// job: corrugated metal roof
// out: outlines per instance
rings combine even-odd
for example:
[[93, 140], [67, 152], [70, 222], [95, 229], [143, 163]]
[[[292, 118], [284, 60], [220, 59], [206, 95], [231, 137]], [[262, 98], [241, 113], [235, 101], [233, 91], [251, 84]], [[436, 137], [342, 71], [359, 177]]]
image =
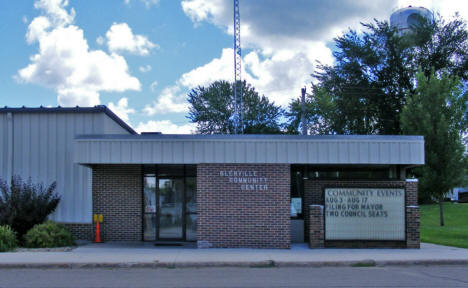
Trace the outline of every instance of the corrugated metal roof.
[[301, 164], [384, 164], [407, 165], [424, 165], [424, 138], [420, 136], [397, 136], [343, 135], [306, 136], [298, 135], [166, 135], [160, 135], [85, 135], [77, 136], [75, 140], [75, 163], [88, 164], [186, 164], [209, 163], [278, 163]]
[[72, 107], [60, 107], [62, 106], [54, 107], [42, 107], [44, 106], [36, 107], [28, 107], [24, 106], [20, 107], [11, 107], [5, 106], [2, 108], [0, 108], [0, 113], [97, 113], [101, 112], [105, 114], [130, 133], [135, 135], [138, 134], [137, 132], [121, 119], [105, 105], [97, 105], [93, 107], [78, 107], [80, 106]]

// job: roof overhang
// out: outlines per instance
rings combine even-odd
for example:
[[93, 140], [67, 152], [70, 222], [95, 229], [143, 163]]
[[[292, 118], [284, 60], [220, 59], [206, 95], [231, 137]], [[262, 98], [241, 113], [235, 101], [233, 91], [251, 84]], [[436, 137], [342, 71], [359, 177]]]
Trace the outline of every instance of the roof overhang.
[[290, 164], [335, 164], [340, 165], [349, 164], [396, 165], [424, 165], [424, 138], [420, 136], [376, 136], [342, 135], [309, 136], [291, 135], [175, 135], [82, 135], [75, 138], [74, 162], [85, 165], [106, 164], [188, 164], [211, 163], [267, 163]]

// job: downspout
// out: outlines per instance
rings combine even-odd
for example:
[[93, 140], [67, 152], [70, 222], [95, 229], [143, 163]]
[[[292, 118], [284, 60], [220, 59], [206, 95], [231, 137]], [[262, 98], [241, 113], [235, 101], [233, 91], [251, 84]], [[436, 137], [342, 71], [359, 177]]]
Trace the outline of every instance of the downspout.
[[7, 122], [8, 138], [7, 159], [7, 168], [6, 179], [5, 179], [9, 184], [13, 175], [13, 143], [14, 145], [13, 136], [13, 116], [11, 112], [7, 113]]

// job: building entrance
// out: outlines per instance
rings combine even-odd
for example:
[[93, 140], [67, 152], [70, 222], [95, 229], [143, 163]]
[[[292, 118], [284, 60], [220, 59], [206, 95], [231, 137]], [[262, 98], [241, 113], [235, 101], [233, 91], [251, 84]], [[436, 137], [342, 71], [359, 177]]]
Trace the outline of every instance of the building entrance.
[[[183, 165], [181, 169], [174, 169], [175, 167], [170, 167], [171, 169], [159, 169], [155, 168], [155, 173], [147, 173], [145, 168], [144, 183], [144, 227], [143, 236], [145, 241], [196, 241], [197, 216], [196, 199], [196, 178], [188, 173]], [[169, 174], [178, 174], [176, 175], [167, 175]], [[173, 173], [166, 173], [169, 171]]]
[[160, 178], [158, 180], [157, 211], [158, 209], [157, 216], [158, 235], [157, 240], [183, 240], [183, 224], [184, 186], [183, 179], [170, 179]]

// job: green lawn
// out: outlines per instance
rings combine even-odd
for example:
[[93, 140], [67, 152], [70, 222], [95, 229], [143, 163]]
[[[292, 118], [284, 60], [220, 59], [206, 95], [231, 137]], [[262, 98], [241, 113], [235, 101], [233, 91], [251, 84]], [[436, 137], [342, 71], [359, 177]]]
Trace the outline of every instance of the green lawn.
[[444, 214], [445, 226], [440, 227], [439, 208], [438, 204], [424, 205], [420, 205], [421, 213], [421, 241], [431, 243], [457, 247], [468, 248], [468, 203], [461, 204], [445, 203], [443, 208]]

